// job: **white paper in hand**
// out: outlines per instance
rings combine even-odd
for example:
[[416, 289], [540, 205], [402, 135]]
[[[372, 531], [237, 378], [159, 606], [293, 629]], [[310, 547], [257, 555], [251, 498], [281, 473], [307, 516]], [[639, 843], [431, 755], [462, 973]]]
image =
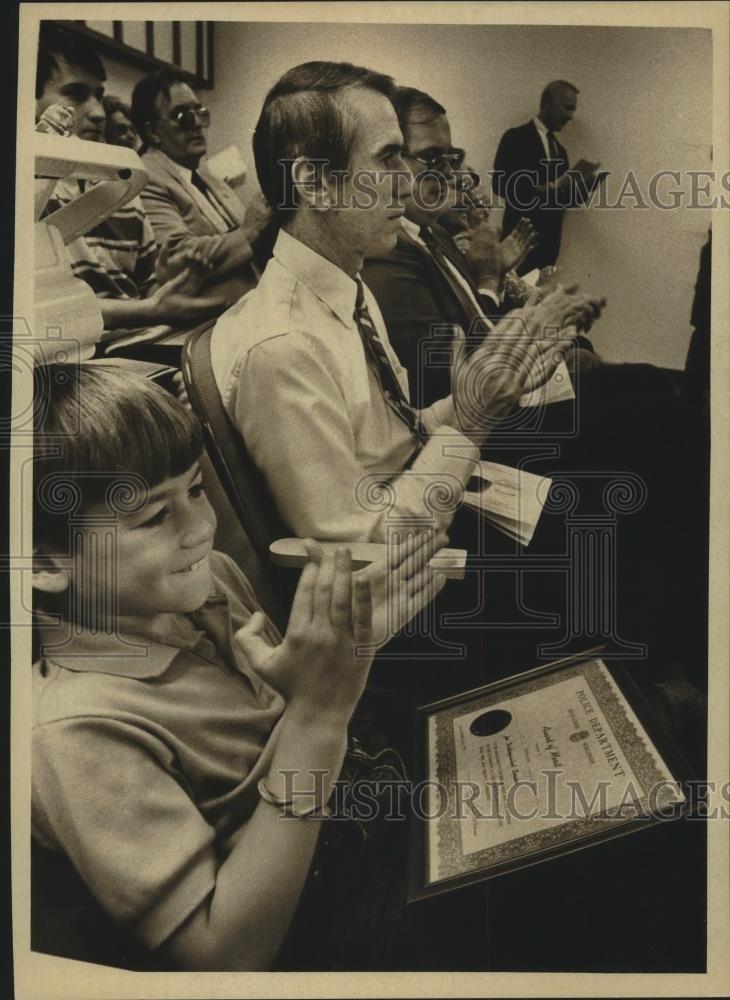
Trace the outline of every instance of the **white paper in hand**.
[[521, 276], [524, 282], [532, 287], [536, 287], [540, 278], [540, 270], [537, 268], [533, 268], [531, 271]]
[[482, 513], [488, 521], [508, 536], [516, 539], [523, 545], [528, 545], [533, 536], [552, 482], [549, 478], [495, 463], [481, 461], [478, 465], [473, 477], [484, 481], [482, 490], [467, 490], [464, 495], [464, 504]]

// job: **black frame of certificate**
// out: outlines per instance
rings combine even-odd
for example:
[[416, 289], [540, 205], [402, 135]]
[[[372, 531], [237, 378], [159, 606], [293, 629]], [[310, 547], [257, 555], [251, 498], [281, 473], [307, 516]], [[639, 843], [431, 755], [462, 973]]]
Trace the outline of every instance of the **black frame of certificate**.
[[672, 816], [641, 816], [637, 818], [613, 821], [591, 833], [567, 837], [564, 841], [530, 851], [511, 859], [473, 868], [458, 874], [431, 882], [428, 875], [428, 842], [430, 821], [426, 818], [411, 814], [409, 888], [408, 899], [411, 903], [547, 861], [666, 822], [670, 822], [691, 815], [697, 806], [685, 783], [697, 778], [692, 766], [656, 717], [632, 677], [627, 664], [613, 660], [601, 660], [599, 647], [565, 658], [417, 708], [415, 712], [413, 767], [413, 783], [430, 780], [428, 756], [428, 720], [430, 716], [457, 707], [477, 703], [484, 697], [499, 693], [506, 696], [551, 674], [561, 674], [569, 668], [600, 659], [635, 714], [672, 777], [685, 796], [685, 802], [674, 805]]

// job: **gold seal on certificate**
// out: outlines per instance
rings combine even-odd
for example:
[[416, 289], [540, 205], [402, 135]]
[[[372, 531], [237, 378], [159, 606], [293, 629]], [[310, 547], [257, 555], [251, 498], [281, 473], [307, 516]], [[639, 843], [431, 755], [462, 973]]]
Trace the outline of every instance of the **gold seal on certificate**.
[[600, 660], [571, 658], [421, 709], [421, 749], [426, 777], [416, 803], [419, 817], [411, 898], [445, 890], [457, 884], [497, 874], [636, 829], [662, 818], [678, 818], [688, 801], [667, 761], [668, 748], [658, 749], [659, 734], [648, 735], [648, 716], [638, 717], [638, 695], [633, 691], [631, 701], [616, 679], [619, 673]]

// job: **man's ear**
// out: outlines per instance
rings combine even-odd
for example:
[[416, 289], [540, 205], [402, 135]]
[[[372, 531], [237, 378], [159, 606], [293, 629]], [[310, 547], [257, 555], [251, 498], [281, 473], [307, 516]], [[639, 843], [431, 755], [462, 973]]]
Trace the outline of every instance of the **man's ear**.
[[48, 593], [57, 594], [65, 592], [70, 586], [70, 575], [67, 569], [63, 568], [60, 558], [35, 550], [33, 556], [32, 588]]
[[144, 129], [145, 134], [142, 140], [152, 147], [159, 147], [161, 143], [160, 137], [157, 128], [157, 122], [146, 122]]
[[321, 161], [313, 161], [303, 156], [295, 158], [291, 166], [293, 184], [297, 191], [299, 206], [321, 211], [326, 211], [330, 209], [332, 202], [325, 175], [325, 164]]

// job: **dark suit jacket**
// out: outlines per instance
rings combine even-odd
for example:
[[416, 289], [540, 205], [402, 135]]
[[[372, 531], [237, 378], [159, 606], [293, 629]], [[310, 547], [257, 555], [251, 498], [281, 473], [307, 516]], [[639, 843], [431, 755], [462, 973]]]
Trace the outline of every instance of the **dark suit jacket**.
[[[374, 294], [383, 315], [391, 343], [408, 374], [413, 405], [421, 408], [451, 393], [451, 352], [453, 331], [444, 327], [460, 326], [469, 333], [475, 318], [475, 310], [470, 313], [464, 308], [463, 299], [446, 280], [432, 256], [402, 231], [391, 254], [367, 259], [362, 271], [363, 280]], [[481, 298], [469, 275], [464, 258], [447, 233], [434, 227], [441, 250], [460, 271], [481, 303], [487, 316], [496, 321], [499, 317], [499, 311], [488, 297]]]
[[508, 235], [522, 216], [528, 218], [536, 229], [539, 241], [518, 270], [523, 274], [536, 267], [542, 267], [555, 264], [559, 254], [564, 211], [569, 204], [569, 197], [565, 195], [545, 194], [535, 191], [535, 184], [543, 184], [562, 176], [569, 168], [568, 153], [555, 137], [560, 159], [548, 161], [540, 136], [534, 121], [509, 130], [502, 136], [495, 158], [492, 184], [494, 192], [505, 201], [503, 232]]

